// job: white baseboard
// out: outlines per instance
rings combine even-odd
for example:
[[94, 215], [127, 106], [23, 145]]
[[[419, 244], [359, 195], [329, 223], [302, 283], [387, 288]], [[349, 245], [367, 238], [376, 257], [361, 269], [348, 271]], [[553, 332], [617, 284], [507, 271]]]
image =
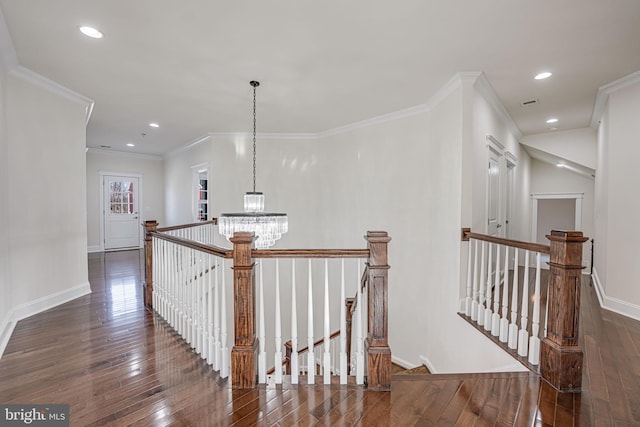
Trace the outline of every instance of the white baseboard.
[[96, 246], [88, 246], [87, 250], [89, 254], [90, 253], [102, 252], [102, 250], [100, 246], [98, 245]]
[[1, 324], [0, 329], [0, 358], [1, 358], [12, 334], [16, 324], [16, 321], [12, 319], [13, 310], [8, 313], [8, 314]]
[[416, 365], [409, 362], [403, 359], [399, 358], [394, 355], [392, 355], [392, 362], [406, 369], [411, 369], [417, 367]]
[[636, 320], [640, 320], [640, 306], [635, 304], [612, 297], [606, 295], [604, 288], [595, 268], [594, 267], [592, 276], [595, 290], [601, 307], [608, 310]]
[[0, 358], [1, 358], [16, 325], [18, 321], [47, 310], [77, 298], [91, 293], [89, 281], [84, 283], [50, 295], [25, 303], [19, 305], [11, 310], [3, 321], [0, 330]]
[[419, 357], [423, 364], [426, 366], [430, 373], [435, 374], [439, 373], [434, 369], [433, 365], [427, 357], [422, 355], [419, 355]]

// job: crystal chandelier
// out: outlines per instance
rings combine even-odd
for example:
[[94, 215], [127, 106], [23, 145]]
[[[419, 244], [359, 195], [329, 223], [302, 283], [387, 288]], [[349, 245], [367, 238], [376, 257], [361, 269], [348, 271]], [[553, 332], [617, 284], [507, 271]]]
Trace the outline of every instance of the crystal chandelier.
[[288, 219], [286, 213], [264, 213], [264, 195], [260, 192], [256, 192], [256, 88], [261, 84], [257, 81], [251, 81], [250, 84], [253, 88], [253, 191], [245, 193], [244, 198], [244, 213], [222, 213], [218, 221], [219, 227], [219, 232], [225, 236], [228, 240], [237, 232], [254, 232], [256, 237], [255, 244], [255, 249], [264, 249], [273, 246], [282, 235], [288, 231]]

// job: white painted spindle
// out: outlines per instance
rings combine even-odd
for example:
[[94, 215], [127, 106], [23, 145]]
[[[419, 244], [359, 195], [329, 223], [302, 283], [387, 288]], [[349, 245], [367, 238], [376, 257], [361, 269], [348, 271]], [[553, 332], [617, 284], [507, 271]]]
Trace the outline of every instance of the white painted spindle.
[[508, 313], [509, 272], [509, 247], [505, 245], [504, 272], [504, 281], [502, 289], [503, 290], [502, 297], [502, 312], [500, 321], [499, 332], [499, 340], [505, 344], [508, 340], [508, 330], [509, 324], [508, 317]]
[[509, 326], [509, 332], [508, 347], [512, 349], [517, 349], [518, 333], [517, 321], [518, 319], [518, 303], [519, 269], [518, 248], [514, 248], [514, 268], [511, 304], [511, 322]]
[[275, 379], [276, 384], [282, 384], [283, 379], [282, 372], [282, 363], [283, 359], [282, 350], [281, 315], [280, 288], [279, 261], [277, 257], [275, 263], [276, 284], [275, 319], [275, 353], [274, 357]]
[[325, 257], [324, 270], [324, 312], [324, 340], [323, 347], [324, 351], [323, 356], [323, 368], [324, 384], [331, 384], [331, 369], [330, 362], [331, 358], [330, 351], [330, 334], [331, 336], [330, 324], [329, 289], [328, 264], [328, 259]]
[[292, 259], [292, 266], [291, 273], [292, 277], [291, 318], [291, 353], [290, 360], [291, 382], [293, 384], [298, 384], [299, 368], [298, 351], [297, 353], [298, 346], [297, 315], [296, 281], [295, 259]]
[[308, 329], [307, 333], [308, 337], [307, 344], [308, 342], [307, 363], [307, 370], [308, 384], [315, 384], [315, 362], [313, 329], [313, 294], [312, 277], [311, 258], [308, 261]]
[[540, 349], [539, 327], [540, 317], [540, 279], [541, 259], [541, 255], [538, 251], [536, 254], [536, 270], [535, 285], [533, 305], [532, 324], [532, 330], [529, 342], [529, 355], [528, 359], [530, 364], [539, 365]]
[[227, 304], [226, 297], [225, 264], [225, 260], [221, 258], [221, 265], [220, 272], [221, 276], [220, 303], [219, 307], [220, 311], [220, 335], [221, 359], [220, 376], [223, 378], [228, 378], [230, 371], [230, 353], [227, 344], [227, 334], [228, 336], [227, 325], [226, 310]]
[[221, 339], [220, 335], [221, 329], [220, 320], [221, 322], [220, 307], [220, 301], [219, 297], [220, 291], [220, 284], [221, 266], [220, 259], [216, 256], [215, 261], [214, 288], [213, 291], [213, 349], [213, 366], [216, 371], [220, 371], [221, 367]]
[[528, 312], [529, 290], [528, 292], [529, 284], [529, 259], [530, 255], [528, 250], [525, 250], [525, 260], [523, 284], [523, 288], [521, 310], [521, 324], [518, 341], [518, 354], [523, 357], [528, 356]]
[[356, 315], [356, 370], [356, 384], [360, 385], [364, 384], [364, 363], [363, 340], [363, 306], [364, 302], [362, 297], [361, 276], [361, 266], [358, 262], [357, 275]]
[[[474, 322], [477, 320], [478, 304], [478, 247], [478, 242], [479, 241], [475, 240], [474, 268], [473, 279], [473, 295], [471, 309], [471, 318]], [[484, 242], [482, 242], [483, 253], [484, 255]]]
[[492, 307], [492, 274], [493, 268], [492, 258], [493, 252], [492, 245], [490, 242], [488, 245], [488, 265], [486, 277], [486, 293], [485, 302], [486, 306], [484, 310], [484, 315], [483, 324], [485, 330], [491, 331]]
[[346, 325], [346, 310], [345, 287], [345, 264], [344, 257], [341, 261], [341, 283], [340, 306], [340, 347], [339, 360], [340, 384], [346, 384], [347, 382], [348, 369], [347, 360], [347, 348]]
[[467, 275], [466, 285], [467, 287], [467, 292], [465, 302], [465, 315], [471, 317], [472, 307], [472, 283], [473, 285], [472, 276], [472, 269], [473, 241], [469, 239], [468, 244], [468, 252]]
[[496, 263], [495, 268], [494, 287], [493, 310], [491, 326], [491, 333], [494, 337], [499, 335], [499, 326], [500, 318], [499, 314], [500, 304], [499, 300], [500, 298], [501, 275], [500, 260], [500, 245], [496, 245]]
[[259, 262], [259, 308], [260, 312], [259, 317], [259, 344], [258, 367], [258, 381], [261, 385], [266, 383], [266, 356], [265, 343], [266, 339], [265, 334], [265, 320], [264, 297], [263, 270], [263, 262]]

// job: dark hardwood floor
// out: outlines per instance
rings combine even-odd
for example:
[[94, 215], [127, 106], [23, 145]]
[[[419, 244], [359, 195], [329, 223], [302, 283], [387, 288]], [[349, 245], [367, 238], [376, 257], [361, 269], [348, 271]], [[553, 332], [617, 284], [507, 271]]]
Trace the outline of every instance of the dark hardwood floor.
[[208, 368], [164, 322], [143, 309], [141, 290], [143, 260], [139, 251], [89, 254], [89, 272], [93, 293], [19, 322], [0, 362], [0, 403], [64, 403], [70, 405], [71, 426], [102, 425], [133, 425], [138, 426], [291, 425], [474, 426], [547, 425], [570, 426], [640, 426], [640, 322], [600, 309], [593, 289], [588, 282], [583, 285], [581, 340], [585, 353], [583, 392], [579, 394], [560, 394], [532, 373], [417, 375], [394, 375], [392, 392], [375, 393], [350, 385], [344, 386], [270, 385], [247, 391], [235, 391]]

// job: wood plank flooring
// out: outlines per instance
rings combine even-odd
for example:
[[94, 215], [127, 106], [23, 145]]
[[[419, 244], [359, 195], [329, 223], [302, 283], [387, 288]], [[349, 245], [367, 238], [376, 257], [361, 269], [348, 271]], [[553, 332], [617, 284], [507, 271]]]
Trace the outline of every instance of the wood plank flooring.
[[143, 309], [141, 287], [143, 275], [142, 256], [139, 251], [89, 254], [91, 294], [19, 322], [0, 362], [0, 403], [65, 403], [70, 405], [71, 426], [176, 426], [257, 425], [280, 426], [300, 425], [421, 426], [517, 426], [546, 425], [571, 426], [640, 426], [640, 322], [600, 309], [593, 289], [587, 281], [583, 286], [581, 340], [585, 353], [583, 392], [579, 394], [560, 394], [533, 373], [394, 375], [392, 392], [385, 393], [369, 392], [351, 384], [345, 386], [269, 385], [247, 391], [236, 391], [209, 369], [163, 321]]

